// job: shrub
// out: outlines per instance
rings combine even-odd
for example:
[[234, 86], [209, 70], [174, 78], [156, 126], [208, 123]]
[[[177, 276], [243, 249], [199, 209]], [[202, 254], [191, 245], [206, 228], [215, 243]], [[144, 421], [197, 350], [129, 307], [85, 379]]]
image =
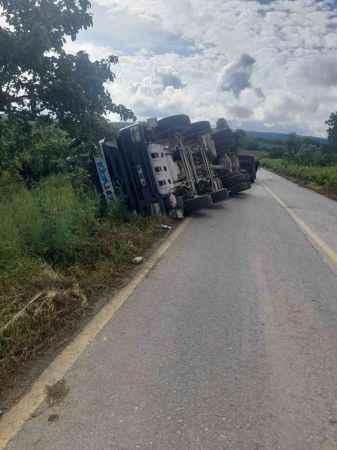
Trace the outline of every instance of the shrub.
[[12, 216], [10, 215], [10, 211], [2, 204], [0, 204], [0, 215], [1, 219], [0, 226], [0, 272], [10, 272], [16, 269], [18, 261], [23, 255], [21, 242], [19, 233]]
[[42, 244], [42, 251], [41, 255], [54, 263], [63, 265], [75, 261], [79, 255], [80, 250], [95, 228], [98, 204], [98, 200], [94, 193], [87, 193], [75, 192], [70, 183], [65, 177], [60, 176], [58, 177], [54, 176], [43, 182], [35, 191], [36, 199], [41, 212], [43, 225], [41, 234], [36, 242], [37, 247]]
[[1, 176], [5, 170], [14, 173], [19, 174], [28, 185], [52, 174], [63, 172], [66, 166], [66, 159], [70, 153], [69, 147], [70, 139], [66, 132], [63, 131], [51, 123], [37, 122], [33, 124], [17, 118], [16, 120], [12, 120], [4, 123], [0, 123], [0, 170]]
[[102, 216], [112, 223], [121, 223], [126, 222], [130, 219], [130, 215], [128, 210], [126, 204], [120, 201], [108, 202], [103, 201], [103, 205], [101, 210], [102, 212]]
[[38, 187], [31, 190], [21, 187], [14, 193], [0, 195], [0, 214], [2, 218], [0, 225], [0, 270], [9, 270], [20, 264], [20, 258], [25, 256], [45, 259], [51, 263], [64, 266], [75, 261], [78, 257], [81, 249], [94, 230], [97, 220], [98, 199], [94, 193], [86, 194], [74, 190], [70, 182], [65, 176], [57, 175], [45, 179]]

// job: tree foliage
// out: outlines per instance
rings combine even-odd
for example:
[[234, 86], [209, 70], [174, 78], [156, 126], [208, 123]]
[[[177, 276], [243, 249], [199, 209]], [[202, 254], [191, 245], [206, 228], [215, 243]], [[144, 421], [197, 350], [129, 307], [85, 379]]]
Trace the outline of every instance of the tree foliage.
[[337, 112], [333, 112], [330, 116], [326, 123], [328, 126], [328, 131], [327, 129], [328, 136], [329, 146], [332, 151], [337, 152]]
[[288, 154], [291, 155], [296, 154], [299, 150], [301, 145], [301, 141], [299, 137], [298, 137], [296, 133], [290, 133], [288, 136], [287, 142], [287, 146]]
[[24, 112], [34, 119], [49, 114], [53, 119], [57, 119], [62, 127], [71, 129], [78, 128], [85, 118], [92, 117], [91, 122], [96, 122], [96, 116], [101, 116], [107, 113], [118, 113], [122, 119], [134, 118], [133, 112], [123, 106], [114, 104], [105, 84], [115, 81], [115, 75], [111, 69], [118, 62], [118, 58], [114, 56], [92, 62], [84, 51], [75, 55], [67, 54], [63, 48], [66, 39], [75, 39], [78, 32], [91, 26], [90, 2], [86, 0], [0, 0], [0, 4], [7, 26], [0, 29], [0, 110], [10, 113]]
[[0, 184], [5, 184], [5, 179], [9, 183], [8, 175], [13, 180], [22, 179], [29, 185], [49, 175], [62, 172], [66, 170], [67, 159], [70, 155], [69, 144], [71, 139], [66, 132], [55, 126], [52, 122], [45, 120], [31, 123], [23, 119], [17, 119], [4, 122], [0, 122]]

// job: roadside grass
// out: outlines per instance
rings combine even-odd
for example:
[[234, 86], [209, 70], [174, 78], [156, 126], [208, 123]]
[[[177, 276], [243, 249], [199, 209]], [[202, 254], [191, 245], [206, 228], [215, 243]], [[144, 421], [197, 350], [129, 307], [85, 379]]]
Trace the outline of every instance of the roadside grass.
[[337, 195], [337, 165], [331, 166], [311, 166], [299, 165], [288, 162], [287, 160], [281, 159], [263, 158], [261, 161], [261, 165], [279, 174], [293, 179], [327, 194]]
[[54, 341], [60, 333], [74, 330], [82, 317], [86, 315], [106, 289], [119, 287], [132, 265], [132, 259], [136, 256], [143, 256], [155, 241], [166, 233], [160, 228], [163, 218], [150, 218], [128, 217], [121, 205], [113, 205], [102, 212], [101, 200], [98, 195], [73, 188], [71, 182], [63, 176], [57, 175], [46, 179], [34, 188], [29, 190], [19, 184], [9, 192], [0, 191], [0, 384], [3, 388], [8, 381], [13, 381], [18, 367], [22, 362], [31, 360]]

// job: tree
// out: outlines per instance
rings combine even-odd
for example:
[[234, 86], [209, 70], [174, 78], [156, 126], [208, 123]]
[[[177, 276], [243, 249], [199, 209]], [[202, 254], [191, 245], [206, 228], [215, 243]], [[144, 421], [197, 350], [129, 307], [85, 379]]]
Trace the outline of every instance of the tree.
[[20, 177], [28, 186], [46, 176], [65, 171], [68, 157], [74, 152], [69, 150], [69, 145], [71, 140], [67, 133], [58, 127], [48, 119], [40, 120], [31, 123], [23, 118], [17, 117], [13, 120], [11, 119], [5, 122], [0, 122], [0, 178], [5, 173], [9, 174], [15, 178]]
[[299, 151], [301, 145], [301, 141], [297, 135], [296, 133], [292, 133], [288, 135], [287, 144], [287, 148], [289, 156], [291, 156], [295, 154]]
[[78, 128], [83, 121], [94, 123], [98, 117], [110, 112], [119, 114], [122, 119], [134, 119], [133, 113], [122, 105], [114, 104], [105, 84], [114, 81], [115, 77], [111, 67], [118, 63], [118, 58], [114, 56], [92, 62], [84, 51], [75, 55], [67, 54], [63, 48], [65, 41], [69, 37], [74, 40], [78, 32], [92, 26], [92, 18], [89, 11], [90, 5], [89, 0], [0, 0], [0, 6], [8, 26], [0, 29], [0, 110], [10, 113], [24, 112], [26, 116], [35, 119], [47, 114], [54, 119], [57, 119], [62, 127], [72, 129]]
[[336, 152], [337, 152], [337, 112], [331, 114], [329, 118], [326, 122], [328, 126], [328, 131], [327, 129], [328, 136], [328, 140], [330, 149]]
[[301, 145], [299, 150], [296, 155], [296, 161], [298, 164], [311, 165], [321, 165], [323, 160], [323, 157], [318, 146], [309, 142], [303, 142]]

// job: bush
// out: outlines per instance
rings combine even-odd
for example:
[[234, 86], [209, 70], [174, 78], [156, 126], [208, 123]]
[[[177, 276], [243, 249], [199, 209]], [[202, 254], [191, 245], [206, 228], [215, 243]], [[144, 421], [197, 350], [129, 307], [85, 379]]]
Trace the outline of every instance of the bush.
[[116, 201], [107, 203], [108, 202], [103, 201], [102, 214], [102, 216], [110, 222], [113, 223], [121, 223], [128, 222], [130, 218], [130, 214], [127, 208], [126, 204], [120, 201]]
[[20, 258], [25, 257], [42, 258], [53, 264], [64, 266], [74, 262], [78, 258], [82, 247], [93, 232], [97, 221], [98, 199], [95, 194], [85, 194], [75, 191], [67, 178], [61, 175], [46, 178], [38, 187], [31, 190], [21, 187], [14, 193], [0, 195], [0, 214], [2, 218], [0, 225], [0, 270], [12, 270], [20, 264]]
[[0, 215], [1, 219], [0, 226], [0, 272], [4, 272], [13, 271], [17, 266], [18, 261], [23, 255], [21, 242], [19, 233], [16, 227], [14, 221], [12, 216], [11, 218], [10, 212], [7, 207], [0, 203]]
[[17, 118], [6, 122], [0, 123], [0, 174], [2, 175], [4, 171], [8, 171], [13, 174], [18, 174], [28, 185], [39, 180], [44, 177], [65, 171], [66, 166], [66, 159], [70, 154], [69, 145], [70, 139], [66, 132], [63, 131], [51, 123], [37, 122], [32, 124], [24, 120]]

